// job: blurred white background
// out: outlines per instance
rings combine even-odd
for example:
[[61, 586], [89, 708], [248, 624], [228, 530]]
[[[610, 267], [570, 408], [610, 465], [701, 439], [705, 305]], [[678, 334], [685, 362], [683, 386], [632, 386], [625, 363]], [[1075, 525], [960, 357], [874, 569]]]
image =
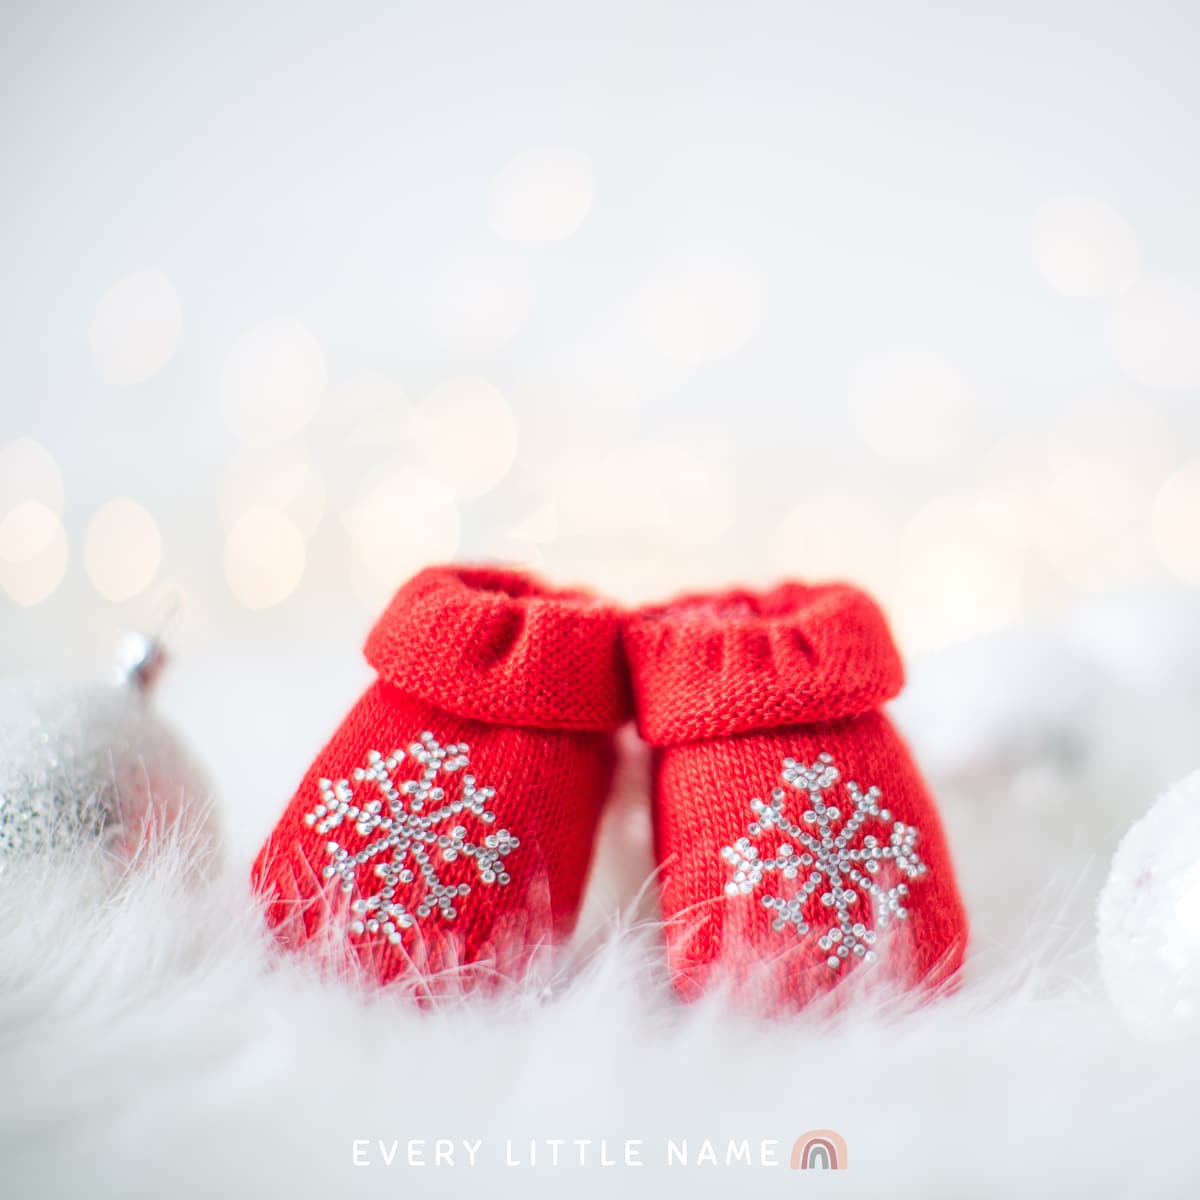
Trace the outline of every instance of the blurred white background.
[[1200, 587], [1200, 165], [1197, 158], [1199, 10], [1189, 3], [1007, 5], [627, 4], [4, 4], [0, 36], [4, 181], [0, 193], [0, 668], [99, 669], [119, 628], [154, 624], [174, 595], [185, 601], [163, 703], [236, 801], [235, 844], [253, 850], [319, 745], [367, 678], [358, 644], [383, 600], [417, 566], [447, 557], [512, 559], [636, 602], [700, 584], [841, 575], [877, 591], [909, 656], [1057, 612], [1085, 597], [1165, 580]]

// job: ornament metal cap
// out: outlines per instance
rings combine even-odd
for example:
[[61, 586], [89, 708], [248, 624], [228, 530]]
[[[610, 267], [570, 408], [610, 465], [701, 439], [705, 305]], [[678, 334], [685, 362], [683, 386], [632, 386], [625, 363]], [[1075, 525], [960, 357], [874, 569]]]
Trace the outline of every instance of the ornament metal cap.
[[115, 683], [129, 687], [144, 695], [152, 690], [169, 658], [163, 642], [158, 638], [131, 631], [122, 636], [118, 644], [114, 667]]

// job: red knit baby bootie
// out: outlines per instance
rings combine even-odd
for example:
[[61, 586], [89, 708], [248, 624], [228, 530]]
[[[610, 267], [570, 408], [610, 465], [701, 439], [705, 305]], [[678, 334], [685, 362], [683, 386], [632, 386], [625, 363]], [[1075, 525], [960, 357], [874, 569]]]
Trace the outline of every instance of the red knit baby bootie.
[[718, 983], [763, 1012], [799, 1007], [848, 979], [864, 983], [883, 978], [904, 987], [939, 984], [958, 969], [965, 949], [966, 920], [937, 811], [904, 744], [879, 708], [902, 687], [902, 666], [882, 614], [870, 598], [850, 586], [786, 584], [768, 592], [693, 596], [631, 616], [624, 631], [640, 732], [655, 749], [654, 819], [670, 965], [676, 988], [688, 999]]
[[580, 907], [598, 816], [612, 767], [611, 732], [629, 716], [628, 685], [615, 610], [579, 592], [553, 591], [526, 575], [506, 570], [442, 568], [423, 571], [400, 590], [367, 639], [366, 658], [379, 674], [316, 760], [254, 864], [255, 885], [266, 895], [268, 919], [285, 945], [320, 940], [325, 952], [351, 951], [380, 983], [408, 975], [426, 989], [440, 972], [446, 990], [521, 970], [533, 950], [570, 932]]

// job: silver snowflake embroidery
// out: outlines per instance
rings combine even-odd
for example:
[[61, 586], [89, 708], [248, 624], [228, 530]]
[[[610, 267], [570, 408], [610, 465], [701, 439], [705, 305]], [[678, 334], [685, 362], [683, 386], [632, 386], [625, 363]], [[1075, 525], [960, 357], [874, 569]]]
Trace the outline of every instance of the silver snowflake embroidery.
[[[469, 765], [467, 744], [440, 745], [432, 733], [423, 732], [406, 754], [422, 768], [418, 779], [397, 782], [392, 774], [407, 755], [399, 748], [386, 757], [374, 749], [367, 754], [365, 766], [352, 772], [356, 784], [369, 784], [378, 796], [359, 802], [349, 780], [319, 780], [321, 799], [304, 820], [323, 835], [343, 826], [340, 840], [330, 840], [325, 847], [330, 860], [321, 873], [327, 879], [340, 878], [343, 893], [355, 892], [360, 868], [378, 858], [373, 874], [379, 879], [378, 892], [353, 900], [348, 935], [383, 934], [393, 945], [401, 942], [401, 932], [437, 911], [445, 921], [458, 917], [457, 901], [471, 892], [470, 883], [443, 884], [434, 859], [449, 864], [461, 858], [472, 860], [479, 883], [506, 885], [511, 881], [503, 859], [521, 844], [506, 828], [487, 833], [480, 843], [468, 839], [468, 829], [458, 819], [468, 813], [489, 827], [496, 823], [496, 814], [487, 806], [496, 794], [492, 787], [479, 787], [474, 776], [464, 773], [458, 798], [449, 800], [437, 777], [458, 773]], [[397, 894], [416, 881], [419, 899], [411, 907]], [[353, 835], [363, 842], [356, 851], [345, 844]]]
[[[892, 819], [889, 809], [881, 807], [882, 793], [874, 786], [864, 793], [854, 781], [845, 783], [845, 792], [854, 809], [844, 820], [841, 808], [825, 799], [841, 779], [830, 755], [822, 753], [811, 767], [785, 758], [782, 778], [793, 790], [807, 794], [807, 807], [796, 824], [783, 812], [788, 792], [781, 786], [773, 790], [770, 804], [756, 798], [749, 803], [756, 819], [748, 826], [748, 835], [721, 849], [722, 857], [734, 870], [725, 890], [731, 897], [753, 893], [769, 873], [787, 880], [805, 879], [792, 896], [763, 895], [761, 903], [776, 913], [771, 925], [777, 932], [792, 926], [798, 937], [810, 933], [804, 913], [815, 893], [832, 920], [817, 939], [829, 969], [838, 970], [846, 959], [857, 958], [870, 963], [875, 960], [876, 929], [907, 918], [908, 880], [920, 879], [928, 870], [916, 852], [917, 829]], [[781, 841], [773, 857], [764, 858], [752, 841], [773, 828], [796, 843]], [[882, 836], [858, 834], [870, 822], [892, 825]], [[877, 879], [882, 869], [901, 880], [887, 888]], [[861, 911], [868, 904], [873, 912]]]

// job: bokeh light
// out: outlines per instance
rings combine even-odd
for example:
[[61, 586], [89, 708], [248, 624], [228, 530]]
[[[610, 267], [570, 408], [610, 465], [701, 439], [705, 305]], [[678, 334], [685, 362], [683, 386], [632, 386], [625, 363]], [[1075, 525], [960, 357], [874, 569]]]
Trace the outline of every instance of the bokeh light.
[[0, 518], [17, 505], [27, 500], [36, 500], [56, 514], [61, 514], [64, 501], [64, 490], [62, 473], [54, 457], [39, 443], [29, 438], [19, 438], [0, 447]]
[[960, 445], [970, 425], [976, 404], [975, 388], [962, 370], [942, 353], [919, 347], [903, 347], [884, 352], [866, 361], [851, 376], [849, 398], [856, 425], [865, 442], [884, 458], [905, 463], [927, 463], [939, 460]]
[[1134, 578], [1149, 559], [1147, 524], [1151, 495], [1148, 485], [1122, 463], [1107, 460], [1091, 461], [1080, 459], [1054, 473], [1040, 498], [1034, 524], [1034, 541], [1048, 563], [1066, 580], [1076, 585], [1096, 587]]
[[248, 610], [262, 610], [278, 605], [295, 591], [302, 579], [306, 564], [306, 549], [303, 535], [285, 515], [269, 508], [255, 507], [239, 515], [226, 535], [224, 554], [225, 578], [232, 594]]
[[1118, 213], [1102, 201], [1088, 196], [1065, 195], [1051, 198], [1038, 210], [1033, 223], [1032, 247], [1034, 262], [1046, 282], [1062, 295], [1082, 297], [1111, 297], [1119, 294], [1135, 279], [1140, 267], [1140, 254], [1136, 234]]
[[661, 546], [697, 547], [716, 542], [733, 526], [736, 518], [736, 501], [730, 484], [709, 462], [691, 450], [667, 441], [647, 439], [586, 461], [563, 462], [547, 468], [541, 478], [542, 487], [555, 504], [562, 536], [602, 535], [612, 539], [613, 545], [634, 552], [627, 544], [630, 537], [639, 537]]
[[46, 546], [60, 525], [57, 514], [38, 500], [26, 500], [8, 510], [0, 522], [0, 560], [12, 564], [20, 563], [30, 559]]
[[[1044, 488], [1049, 471], [1046, 439], [1031, 431], [1006, 433], [994, 441], [986, 448], [980, 460], [977, 474], [980, 491], [985, 494], [1001, 496], [1010, 505], [1021, 509], [1026, 501], [1034, 502], [1039, 489]], [[1023, 527], [1028, 531], [1029, 525], [1023, 519]]]
[[393, 449], [407, 443], [411, 432], [411, 407], [404, 389], [395, 381], [379, 373], [364, 373], [349, 378], [332, 389], [327, 400], [327, 408], [344, 431], [342, 443], [346, 450], [360, 451]]
[[633, 302], [636, 323], [647, 343], [667, 359], [692, 365], [725, 358], [743, 349], [760, 326], [766, 310], [766, 281], [762, 269], [746, 252], [727, 244], [709, 243], [686, 246], [663, 258], [646, 278]]
[[531, 300], [530, 280], [524, 259], [512, 251], [497, 247], [479, 247], [460, 250], [435, 276], [430, 298], [430, 321], [435, 334], [449, 349], [467, 351], [493, 350], [505, 345], [521, 330], [528, 316]]
[[129, 498], [119, 497], [106, 503], [94, 513], [87, 527], [84, 544], [84, 565], [89, 578], [98, 593], [115, 604], [139, 595], [151, 583], [159, 568], [162, 554], [162, 540], [157, 523], [145, 509]]
[[161, 269], [135, 271], [119, 280], [100, 298], [93, 316], [90, 333], [92, 356], [101, 377], [109, 385], [134, 385], [146, 381], [162, 369], [175, 353], [182, 330], [182, 308], [175, 289]]
[[1053, 469], [1066, 470], [1078, 463], [1114, 463], [1142, 480], [1158, 483], [1172, 464], [1174, 454], [1170, 428], [1161, 409], [1153, 397], [1131, 387], [1118, 385], [1079, 395], [1065, 401], [1053, 419], [1047, 444], [1047, 459]]
[[902, 568], [893, 615], [903, 645], [911, 653], [929, 652], [965, 638], [1004, 627], [1022, 615], [1024, 604], [1023, 581], [1024, 558], [1019, 515], [1001, 499], [969, 490], [942, 495], [921, 507], [907, 524], [900, 545]]
[[661, 358], [642, 338], [626, 313], [602, 313], [584, 331], [532, 359], [511, 390], [521, 421], [521, 447], [523, 459], [555, 462], [577, 458], [585, 459], [633, 441], [639, 432], [639, 414], [653, 402], [668, 399], [693, 368]]
[[510, 527], [508, 537], [515, 542], [521, 543], [544, 544], [552, 542], [559, 536], [560, 523], [557, 505], [552, 500], [535, 508]]
[[[40, 328], [70, 312], [62, 361], [108, 398], [170, 366], [139, 395], [171, 385], [158, 408], [129, 425], [128, 455], [91, 450], [107, 419], [98, 408], [54, 409], [32, 351], [10, 430], [0, 440], [0, 561], [4, 587], [30, 604], [60, 588], [65, 604], [125, 603], [181, 572], [215, 625], [303, 592], [305, 605], [353, 592], [374, 608], [410, 573], [436, 559], [513, 557], [635, 596], [734, 579], [847, 578], [878, 594], [912, 649], [930, 648], [1027, 614], [1047, 615], [1085, 593], [1164, 572], [1192, 581], [1185, 460], [1198, 457], [1189, 391], [1200, 394], [1200, 293], [1186, 246], [1144, 195], [1078, 163], [1052, 196], [1042, 174], [1007, 192], [981, 180], [972, 205], [911, 209], [904, 193], [857, 191], [863, 205], [794, 178], [763, 189], [774, 139], [751, 139], [710, 179], [714, 146], [679, 146], [679, 160], [655, 162], [596, 129], [559, 130], [567, 145], [540, 144], [535, 123], [401, 182], [414, 219], [398, 219], [386, 155], [362, 179], [323, 173], [313, 194], [269, 237], [242, 226], [248, 240], [212, 261], [237, 275], [237, 304], [168, 239], [150, 261], [168, 268], [131, 271], [126, 237], [115, 266], [83, 262], [76, 293], [47, 280]], [[215, 516], [226, 563], [205, 585], [203, 539]], [[303, 240], [313, 213], [335, 213], [326, 239]], [[138, 470], [158, 446], [168, 468]], [[1050, 294], [1103, 301], [1076, 307]], [[988, 322], [1004, 330], [1000, 358]], [[173, 354], [198, 357], [179, 372]]]
[[1148, 570], [1152, 561], [1147, 521], [1153, 493], [1174, 460], [1171, 436], [1165, 418], [1152, 398], [1127, 386], [1113, 386], [1067, 400], [1055, 415], [1046, 442], [1042, 473], [1025, 481], [1026, 536], [1060, 579], [1079, 587], [1101, 587], [1133, 580]]
[[222, 484], [220, 505], [222, 522], [228, 530], [244, 512], [253, 508], [267, 508], [285, 515], [306, 538], [312, 537], [319, 525], [325, 509], [326, 491], [323, 479], [304, 452], [294, 446], [253, 448], [243, 451], [227, 467]]
[[46, 599], [57, 589], [65, 574], [68, 556], [67, 539], [57, 513], [39, 500], [28, 499], [16, 505], [0, 518], [0, 584], [14, 602], [23, 606], [35, 605]]
[[1151, 524], [1154, 545], [1163, 564], [1174, 576], [1188, 584], [1200, 587], [1200, 460], [1194, 460], [1182, 466], [1165, 481], [1154, 499]]
[[592, 203], [593, 188], [592, 167], [587, 157], [576, 151], [560, 148], [541, 148], [527, 151], [511, 159], [495, 177], [488, 196], [488, 220], [493, 230], [506, 239], [522, 242], [548, 242], [564, 239], [576, 231], [586, 219]]
[[452, 492], [443, 483], [401, 459], [374, 467], [364, 475], [353, 501], [340, 517], [349, 539], [351, 554], [351, 586], [362, 601], [371, 611], [379, 608], [404, 579], [427, 564], [450, 559], [458, 548], [460, 533], [459, 513]]
[[813, 581], [843, 580], [859, 584], [884, 597], [893, 593], [896, 581], [898, 534], [895, 509], [884, 497], [865, 492], [847, 490], [812, 494], [786, 514], [770, 534], [767, 544], [767, 562], [775, 575]]
[[1184, 281], [1162, 273], [1146, 273], [1112, 303], [1109, 321], [1110, 341], [1122, 369], [1135, 381], [1147, 387], [1171, 391], [1186, 391], [1200, 388], [1200, 290]]
[[477, 497], [493, 489], [508, 473], [516, 457], [518, 440], [516, 420], [501, 390], [480, 376], [458, 376], [440, 383], [425, 396], [412, 415], [412, 441], [423, 455], [430, 472], [449, 487], [458, 498]]
[[226, 358], [222, 382], [225, 419], [233, 434], [244, 443], [256, 445], [284, 440], [300, 432], [317, 412], [326, 387], [326, 366], [324, 354], [315, 336], [300, 322], [286, 317], [262, 322], [239, 339]]

